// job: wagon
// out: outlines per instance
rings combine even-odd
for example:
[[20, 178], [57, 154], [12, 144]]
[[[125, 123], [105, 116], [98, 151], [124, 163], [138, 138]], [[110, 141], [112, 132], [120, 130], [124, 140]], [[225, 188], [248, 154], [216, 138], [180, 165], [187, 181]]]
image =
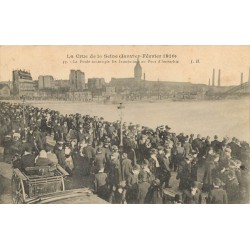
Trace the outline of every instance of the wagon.
[[169, 188], [165, 188], [164, 190], [163, 188], [163, 203], [166, 204], [173, 204], [174, 202], [175, 195], [179, 192], [177, 192]]
[[109, 204], [108, 202], [102, 199], [95, 194], [88, 188], [80, 188], [78, 189], [73, 189], [69, 190], [61, 191], [54, 193], [47, 194], [40, 196], [37, 197], [28, 201], [28, 204]]
[[[29, 168], [25, 168], [25, 170], [21, 170], [17, 168], [13, 170], [13, 174], [11, 182], [12, 192], [12, 197], [13, 203], [18, 204], [22, 204], [27, 203], [37, 197], [47, 194], [59, 192], [65, 190], [64, 177], [68, 175], [68, 174], [62, 167], [58, 165], [54, 169], [53, 171], [45, 171], [49, 169], [49, 166], [41, 168], [33, 167]], [[43, 172], [43, 174], [40, 173]]]

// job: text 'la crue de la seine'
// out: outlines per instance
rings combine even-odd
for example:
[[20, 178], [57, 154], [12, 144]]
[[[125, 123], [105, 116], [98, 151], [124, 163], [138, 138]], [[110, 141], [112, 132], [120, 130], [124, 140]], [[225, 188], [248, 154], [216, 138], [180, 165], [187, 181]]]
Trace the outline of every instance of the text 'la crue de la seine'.
[[142, 63], [180, 63], [176, 54], [167, 53], [163, 54], [150, 54], [144, 53], [146, 54], [67, 54], [66, 58], [67, 59], [63, 61], [63, 64], [72, 63], [135, 63], [138, 59]]

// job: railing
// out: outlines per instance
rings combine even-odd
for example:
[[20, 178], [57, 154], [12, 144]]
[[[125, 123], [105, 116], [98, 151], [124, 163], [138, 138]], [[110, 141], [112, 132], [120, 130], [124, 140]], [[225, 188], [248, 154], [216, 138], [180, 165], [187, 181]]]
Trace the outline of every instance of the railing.
[[224, 97], [230, 94], [232, 94], [249, 86], [250, 86], [250, 83], [249, 82], [245, 82], [247, 83], [244, 83], [238, 86], [236, 86], [228, 90], [220, 95], [220, 97]]

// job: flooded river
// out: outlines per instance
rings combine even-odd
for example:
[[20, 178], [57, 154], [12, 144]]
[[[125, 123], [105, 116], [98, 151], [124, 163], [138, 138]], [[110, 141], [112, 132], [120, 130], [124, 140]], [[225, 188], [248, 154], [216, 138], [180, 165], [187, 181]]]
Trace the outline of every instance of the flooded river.
[[[170, 101], [159, 103], [125, 103], [123, 111], [123, 120], [127, 122], [132, 122], [135, 124], [139, 124], [154, 128], [160, 125], [169, 125], [172, 132], [190, 134], [190, 133], [199, 134], [212, 137], [216, 134], [221, 138], [226, 135], [230, 137], [234, 136], [242, 140], [250, 141], [250, 99], [243, 99], [241, 100], [198, 101], [188, 101], [176, 102]], [[114, 121], [120, 119], [120, 112], [114, 104], [100, 104], [73, 102], [38, 101], [28, 102], [35, 106], [57, 110], [64, 114], [76, 113], [94, 115], [101, 117], [109, 121]]]

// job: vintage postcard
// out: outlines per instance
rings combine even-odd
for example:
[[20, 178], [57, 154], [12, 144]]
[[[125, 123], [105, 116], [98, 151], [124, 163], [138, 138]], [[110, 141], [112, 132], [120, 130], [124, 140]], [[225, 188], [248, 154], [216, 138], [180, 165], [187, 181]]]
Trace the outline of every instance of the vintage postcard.
[[122, 46], [0, 46], [0, 204], [20, 204], [162, 204], [249, 204], [250, 194], [250, 46]]

